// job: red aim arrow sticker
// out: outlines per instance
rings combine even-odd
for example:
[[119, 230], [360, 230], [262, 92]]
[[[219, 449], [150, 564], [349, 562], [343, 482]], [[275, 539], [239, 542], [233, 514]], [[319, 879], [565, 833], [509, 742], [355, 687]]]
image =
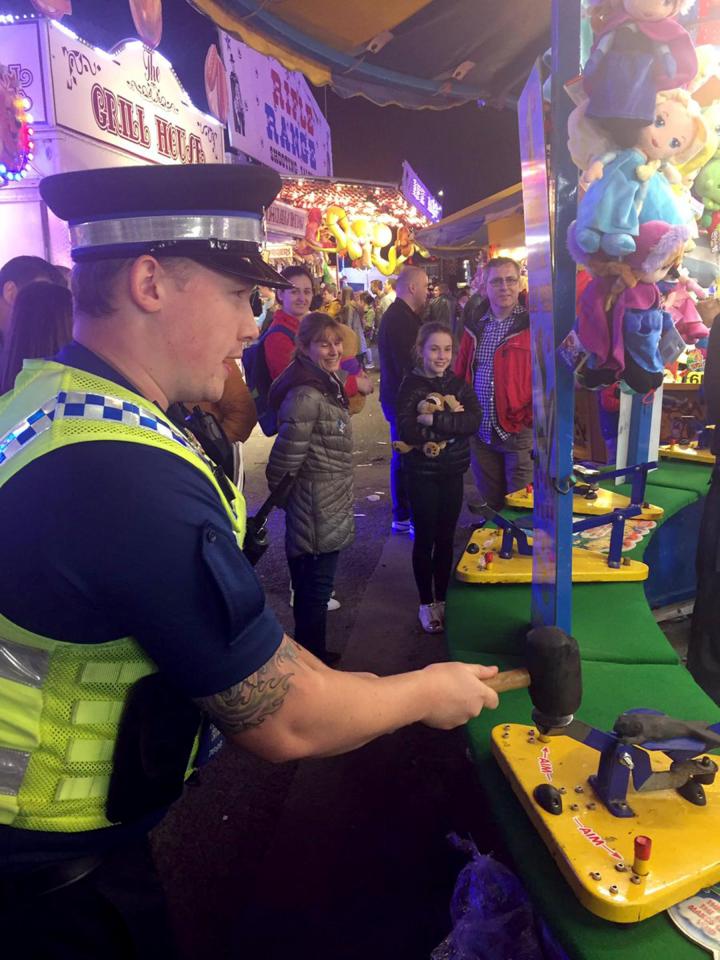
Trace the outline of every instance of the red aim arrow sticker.
[[552, 783], [554, 770], [550, 755], [550, 751], [548, 747], [544, 746], [541, 751], [538, 760], [538, 765], [541, 773], [549, 783]]
[[615, 860], [620, 861], [624, 859], [620, 853], [608, 845], [604, 839], [595, 831], [591, 828], [587, 826], [581, 821], [579, 817], [574, 817], [573, 822], [578, 830], [594, 847], [606, 850], [611, 857]]

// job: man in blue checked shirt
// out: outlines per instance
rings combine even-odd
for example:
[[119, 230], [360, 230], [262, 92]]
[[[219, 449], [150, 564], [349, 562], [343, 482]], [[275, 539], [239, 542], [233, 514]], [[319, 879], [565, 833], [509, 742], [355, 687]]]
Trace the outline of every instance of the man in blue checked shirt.
[[520, 285], [520, 268], [516, 261], [506, 257], [490, 259], [487, 266], [487, 299], [476, 295], [467, 304], [463, 318], [464, 330], [455, 371], [474, 386], [482, 411], [482, 421], [477, 436], [471, 439], [472, 469], [482, 502], [497, 510], [502, 508], [506, 495], [522, 488], [532, 481], [532, 378], [529, 315], [519, 303]]

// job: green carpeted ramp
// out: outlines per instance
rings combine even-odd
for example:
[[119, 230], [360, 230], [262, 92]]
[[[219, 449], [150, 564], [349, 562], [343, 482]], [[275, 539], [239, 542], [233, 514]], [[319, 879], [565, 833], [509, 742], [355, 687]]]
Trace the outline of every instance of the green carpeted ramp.
[[[720, 710], [694, 682], [654, 621], [641, 583], [576, 584], [573, 589], [573, 631], [581, 649], [583, 676], [583, 701], [577, 716], [601, 729], [610, 729], [616, 717], [626, 709], [648, 706], [682, 718], [711, 721], [720, 718]], [[468, 733], [482, 788], [486, 794], [494, 821], [491, 826], [513, 859], [516, 870], [568, 955], [575, 960], [638, 960], [647, 956], [663, 960], [701, 960], [708, 954], [679, 934], [665, 913], [636, 924], [621, 925], [598, 919], [582, 907], [570, 890], [491, 755], [489, 733], [495, 725], [509, 722], [530, 724], [532, 703], [526, 690], [502, 694], [499, 710], [486, 712], [468, 725]], [[531, 586], [476, 586], [453, 580], [447, 597], [447, 638], [451, 657], [467, 662], [497, 664], [502, 670], [520, 666], [522, 638], [530, 622]], [[698, 514], [700, 499], [706, 490], [710, 469], [700, 465], [664, 462], [651, 476], [646, 498], [666, 510], [657, 530], [627, 555], [636, 560], [653, 551], [665, 525], [673, 537], [683, 536], [682, 512]]]

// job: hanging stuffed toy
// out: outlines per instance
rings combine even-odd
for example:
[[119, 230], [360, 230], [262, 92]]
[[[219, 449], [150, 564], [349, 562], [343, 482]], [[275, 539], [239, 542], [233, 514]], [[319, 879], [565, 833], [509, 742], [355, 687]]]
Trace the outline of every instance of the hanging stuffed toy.
[[686, 86], [695, 78], [698, 68], [696, 53], [689, 33], [673, 18], [679, 13], [687, 12], [695, 0], [601, 0], [594, 4], [593, 25], [596, 31], [595, 42], [583, 71], [583, 84], [589, 99], [587, 115], [602, 124], [620, 147], [634, 146], [640, 128], [652, 124], [655, 114], [655, 99], [659, 91]]
[[687, 269], [681, 267], [677, 272], [673, 271], [665, 280], [659, 283], [659, 288], [664, 298], [664, 308], [669, 313], [678, 332], [686, 344], [694, 344], [709, 336], [709, 329], [704, 323], [697, 309], [698, 300], [706, 299], [708, 295], [706, 290], [691, 277]]
[[694, 182], [693, 191], [703, 205], [704, 210], [699, 222], [701, 227], [710, 234], [714, 232], [720, 222], [720, 157], [715, 156], [701, 169]]
[[[635, 238], [642, 222], [658, 220], [671, 224], [689, 223], [690, 214], [671, 187], [669, 180], [678, 180], [677, 173], [671, 162], [688, 160], [701, 150], [707, 141], [708, 133], [700, 108], [685, 90], [674, 90], [658, 94], [654, 124], [639, 130], [636, 144], [632, 148], [605, 153], [590, 164], [583, 174], [582, 183], [588, 189], [578, 208], [574, 240], [577, 247], [587, 255], [601, 251], [609, 256], [620, 257], [635, 252]], [[578, 151], [570, 149], [574, 158]]]
[[[579, 298], [577, 335], [590, 358], [579, 374], [581, 384], [591, 389], [601, 389], [620, 379], [633, 391], [644, 395], [661, 385], [663, 377], [664, 364], [660, 348], [661, 337], [673, 328], [672, 318], [663, 308], [657, 283], [674, 267], [680, 264], [689, 232], [685, 225], [671, 225], [657, 220], [640, 225], [635, 251], [622, 261], [606, 260], [596, 257], [586, 259], [588, 269], [594, 276]], [[579, 258], [583, 252], [570, 250]], [[568, 239], [572, 245], [572, 230]]]

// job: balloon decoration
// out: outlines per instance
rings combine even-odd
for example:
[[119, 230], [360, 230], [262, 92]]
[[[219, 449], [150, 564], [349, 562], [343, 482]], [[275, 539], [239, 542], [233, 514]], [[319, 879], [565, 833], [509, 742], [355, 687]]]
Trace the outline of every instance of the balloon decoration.
[[71, 0], [31, 0], [32, 3], [36, 10], [42, 15], [59, 21], [63, 16], [72, 14], [72, 5]]
[[333, 253], [350, 260], [353, 267], [364, 269], [375, 267], [382, 275], [389, 276], [394, 275], [415, 252], [427, 254], [417, 243], [410, 229], [405, 226], [398, 226], [393, 239], [393, 231], [387, 223], [375, 221], [367, 217], [350, 217], [344, 208], [331, 204], [324, 212], [315, 206], [308, 213], [308, 222], [305, 237], [296, 244], [295, 251], [299, 256], [308, 256], [315, 252], [325, 255]]
[[130, 9], [135, 28], [139, 37], [148, 47], [155, 48], [159, 45], [162, 34], [162, 0], [129, 0]]
[[227, 74], [216, 44], [212, 44], [208, 49], [206, 56], [204, 68], [205, 91], [209, 109], [213, 116], [225, 125], [228, 121], [229, 109], [229, 99], [227, 87]]
[[26, 175], [28, 163], [33, 159], [34, 145], [33, 141], [32, 116], [28, 113], [29, 102], [17, 88], [10, 72], [0, 64], [0, 187], [9, 182], [23, 179]]
[[[587, 388], [600, 390], [619, 380], [623, 389], [645, 395], [659, 387], [673, 363], [688, 348], [702, 355], [708, 331], [698, 307], [709, 294], [690, 274], [687, 264], [705, 260], [716, 276], [719, 264], [712, 262], [707, 236], [720, 230], [720, 45], [710, 30], [703, 30], [703, 19], [720, 16], [717, 0], [699, 0], [699, 9], [690, 15], [695, 0], [585, 0], [585, 10], [593, 29], [593, 44], [580, 81], [569, 89], [576, 105], [568, 124], [570, 154], [581, 172], [578, 213], [568, 233], [568, 247], [580, 269], [577, 333], [587, 357], [576, 369], [576, 380]], [[698, 37], [705, 41], [696, 51]], [[690, 33], [679, 19], [686, 19]]]

